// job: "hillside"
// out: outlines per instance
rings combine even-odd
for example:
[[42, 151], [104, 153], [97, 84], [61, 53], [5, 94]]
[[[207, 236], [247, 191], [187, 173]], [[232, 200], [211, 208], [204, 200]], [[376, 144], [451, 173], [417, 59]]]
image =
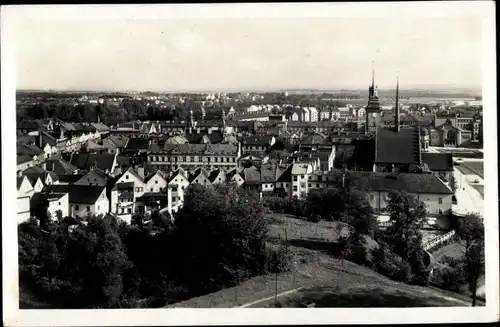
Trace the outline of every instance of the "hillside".
[[[211, 308], [250, 307], [266, 307], [273, 306], [275, 292], [284, 293], [278, 300], [285, 306], [299, 306], [304, 299], [316, 301], [317, 306], [333, 307], [341, 303], [342, 306], [360, 306], [364, 303], [368, 303], [372, 306], [387, 306], [391, 307], [406, 306], [470, 306], [468, 299], [433, 288], [414, 286], [396, 282], [367, 268], [348, 261], [337, 259], [326, 253], [329, 244], [337, 239], [339, 232], [343, 234], [347, 232], [346, 225], [339, 225], [335, 222], [312, 223], [285, 215], [273, 215], [270, 230], [270, 243], [274, 243], [286, 236], [294, 257], [294, 268], [291, 272], [278, 275], [277, 282], [275, 275], [259, 276], [246, 281], [237, 286], [168, 306], [171, 307]], [[377, 246], [376, 241], [370, 240], [369, 247]]]

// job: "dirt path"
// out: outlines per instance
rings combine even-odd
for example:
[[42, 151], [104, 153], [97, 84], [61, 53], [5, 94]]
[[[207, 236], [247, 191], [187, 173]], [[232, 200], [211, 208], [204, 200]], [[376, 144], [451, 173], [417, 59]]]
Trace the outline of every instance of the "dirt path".
[[[240, 306], [236, 306], [239, 308], [243, 308], [247, 307], [252, 306], [261, 302], [263, 302], [275, 298], [275, 296], [272, 296], [268, 297], [251, 302], [244, 304]], [[294, 289], [288, 291], [279, 293], [276, 297], [278, 297], [278, 298], [282, 296], [291, 294], [296, 292], [302, 289], [302, 287]]]

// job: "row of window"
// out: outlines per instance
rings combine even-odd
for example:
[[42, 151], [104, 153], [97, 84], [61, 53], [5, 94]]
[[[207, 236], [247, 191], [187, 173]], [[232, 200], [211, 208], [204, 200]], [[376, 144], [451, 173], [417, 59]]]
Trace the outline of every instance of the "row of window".
[[149, 161], [152, 162], [208, 162], [218, 162], [223, 163], [236, 162], [236, 157], [213, 157], [201, 156], [203, 157], [196, 156], [190, 157], [192, 156], [171, 156], [173, 157], [165, 156], [149, 156]]

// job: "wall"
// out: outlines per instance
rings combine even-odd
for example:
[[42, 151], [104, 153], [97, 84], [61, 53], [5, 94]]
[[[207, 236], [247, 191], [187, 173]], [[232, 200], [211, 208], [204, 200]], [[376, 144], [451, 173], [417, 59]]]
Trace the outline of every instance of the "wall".
[[22, 197], [18, 197], [17, 200], [17, 218], [18, 224], [19, 224], [28, 220], [29, 220], [30, 216], [30, 197], [28, 196], [24, 196]]
[[[430, 214], [439, 214], [439, 210], [441, 209], [444, 215], [448, 210], [451, 210], [452, 202], [452, 195], [442, 194], [410, 194], [416, 197], [419, 201], [424, 202], [426, 205], [427, 212]], [[388, 196], [388, 192], [379, 192], [375, 191], [370, 193], [369, 198], [370, 204], [375, 211], [380, 210], [384, 210], [387, 205]], [[439, 198], [442, 198], [442, 204], [439, 204]]]
[[63, 218], [69, 216], [69, 196], [70, 195], [66, 194], [64, 196], [59, 199], [51, 201], [49, 203], [48, 211], [53, 219], [57, 219], [57, 215], [56, 211], [61, 210]]
[[166, 188], [167, 184], [167, 183], [164, 178], [161, 177], [157, 175], [156, 175], [153, 177], [147, 182], [146, 187], [146, 192], [160, 192]]
[[[102, 215], [106, 214], [109, 210], [109, 201], [106, 195], [105, 188], [100, 196], [94, 204], [70, 203], [69, 204], [69, 208], [70, 208], [69, 212], [72, 217], [77, 217], [75, 216], [83, 217], [87, 216], [89, 211], [92, 215], [98, 215], [102, 214]], [[88, 212], [86, 207], [90, 207]], [[76, 207], [80, 207], [77, 209]]]

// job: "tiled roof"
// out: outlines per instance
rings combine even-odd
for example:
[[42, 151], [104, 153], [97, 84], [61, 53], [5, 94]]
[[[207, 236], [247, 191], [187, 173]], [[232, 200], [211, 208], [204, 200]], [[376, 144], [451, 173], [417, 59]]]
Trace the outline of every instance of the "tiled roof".
[[292, 167], [291, 165], [284, 169], [281, 166], [277, 172], [277, 174], [280, 173], [277, 177], [277, 182], [291, 182], [292, 177], [291, 173], [292, 171]]
[[80, 169], [89, 170], [91, 166], [95, 163], [96, 167], [104, 171], [108, 170], [112, 170], [114, 159], [114, 155], [106, 153], [96, 154], [83, 153], [79, 153], [74, 155], [70, 163]]
[[101, 123], [92, 123], [91, 125], [98, 131], [100, 132], [109, 131], [110, 129], [109, 127]]
[[116, 146], [118, 148], [124, 148], [129, 138], [127, 137], [120, 136], [116, 135], [110, 135], [109, 137], [104, 139], [103, 142], [103, 144], [107, 145], [108, 144]]
[[273, 136], [269, 135], [264, 135], [260, 137], [254, 137], [254, 136], [242, 138], [242, 144], [245, 145], [254, 145], [269, 146], [270, 144], [270, 142]]
[[246, 184], [260, 184], [261, 182], [261, 176], [260, 172], [258, 168], [254, 166], [250, 166], [252, 167], [246, 168], [243, 171], [243, 176]]
[[30, 145], [18, 144], [17, 147], [17, 154], [20, 155], [27, 155], [32, 156], [37, 155], [37, 156], [44, 153], [44, 151], [35, 145]]
[[52, 171], [58, 175], [69, 175], [74, 174], [75, 171], [79, 168], [73, 165], [72, 165], [66, 161], [61, 158], [57, 157], [52, 157], [45, 162], [45, 163], [47, 170]]
[[[351, 175], [361, 177], [371, 191], [387, 192], [392, 190], [403, 191], [414, 194], [453, 194], [450, 188], [436, 176], [431, 173], [401, 173], [399, 174], [389, 173], [367, 172], [349, 171]], [[340, 170], [335, 170], [327, 174], [329, 182], [330, 181], [339, 183], [341, 181], [343, 172]]]
[[149, 140], [145, 138], [129, 138], [129, 139], [125, 147], [125, 149], [132, 150], [147, 149], [149, 146]]
[[20, 186], [21, 188], [22, 183], [24, 180], [25, 176], [19, 177], [18, 175], [17, 180], [17, 190], [19, 190]]
[[17, 129], [31, 129], [36, 130], [40, 128], [41, 126], [39, 122], [30, 120], [23, 120], [25, 121], [18, 122], [17, 125]]
[[309, 164], [294, 163], [292, 166], [292, 171], [290, 172], [294, 175], [300, 175], [305, 174], [307, 173], [308, 165]]
[[63, 193], [69, 193], [69, 203], [91, 204], [95, 204], [99, 197], [105, 189], [105, 186], [91, 186], [69, 185], [51, 185], [46, 188], [50, 191], [48, 192]]
[[410, 128], [402, 128], [399, 132], [382, 128], [378, 128], [376, 132], [376, 142], [375, 163], [402, 164], [420, 164], [420, 155], [419, 133], [418, 129]]
[[209, 174], [205, 168], [197, 168], [193, 173], [189, 175], [189, 180], [190, 184], [192, 182], [201, 175], [202, 176], [206, 179], [209, 180]]
[[213, 154], [236, 155], [238, 150], [237, 146], [230, 144], [181, 144], [177, 145], [165, 144], [163, 148], [157, 144], [152, 143], [148, 150], [150, 152], [158, 152], [176, 154]]
[[432, 153], [422, 152], [422, 161], [428, 166], [430, 170], [435, 171], [453, 171], [453, 157], [452, 153]]
[[33, 159], [31, 156], [27, 155], [18, 155], [17, 158], [17, 163], [18, 165], [21, 164], [34, 160]]

